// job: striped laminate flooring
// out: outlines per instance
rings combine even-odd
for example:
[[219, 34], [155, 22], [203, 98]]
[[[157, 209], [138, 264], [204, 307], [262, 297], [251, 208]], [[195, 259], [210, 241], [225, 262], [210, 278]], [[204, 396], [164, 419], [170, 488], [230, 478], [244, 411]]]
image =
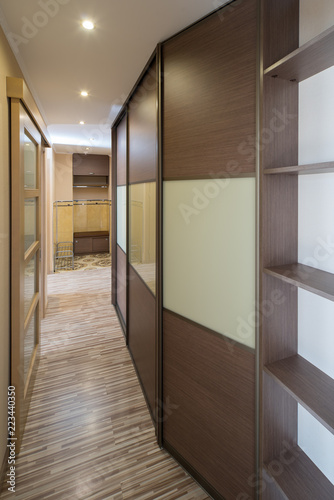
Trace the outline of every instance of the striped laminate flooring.
[[209, 499], [207, 495], [187, 473], [164, 451], [159, 449], [155, 440], [154, 429], [114, 310], [110, 303], [110, 268], [90, 271], [79, 271], [50, 275], [49, 280], [49, 304], [46, 317], [42, 323], [41, 358], [20, 455], [17, 461], [17, 474], [16, 493], [10, 493], [3, 488], [2, 499], [39, 500], [49, 499], [138, 500]]

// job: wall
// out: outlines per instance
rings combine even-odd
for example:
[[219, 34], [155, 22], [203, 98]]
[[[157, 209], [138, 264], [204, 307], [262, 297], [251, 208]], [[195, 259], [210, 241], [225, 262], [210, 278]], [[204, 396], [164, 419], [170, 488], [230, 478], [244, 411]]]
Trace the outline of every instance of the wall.
[[0, 273], [1, 277], [0, 284], [0, 391], [0, 468], [6, 451], [7, 439], [7, 388], [9, 384], [10, 334], [10, 277], [9, 273], [10, 267], [10, 190], [9, 177], [10, 173], [9, 160], [9, 135], [8, 106], [6, 92], [6, 76], [18, 77], [22, 77], [22, 74], [0, 27], [0, 211], [1, 215], [0, 222]]
[[73, 183], [72, 154], [55, 154], [55, 162], [54, 166], [55, 172], [55, 199], [58, 201], [65, 201], [73, 199]]
[[[334, 273], [334, 226], [333, 222], [334, 210], [334, 173], [299, 176], [299, 261], [313, 267]], [[300, 94], [299, 101], [300, 110], [299, 133], [299, 164], [333, 161], [334, 157], [333, 124], [334, 104], [333, 88], [334, 84], [334, 68], [331, 68], [301, 83], [299, 89]], [[303, 290], [299, 290], [299, 330], [298, 334], [299, 354], [330, 376], [334, 378], [334, 342], [333, 331], [334, 303]], [[328, 431], [304, 409], [299, 406], [298, 435], [299, 445], [310, 457], [328, 478], [334, 483], [334, 436]], [[333, 0], [300, 0], [300, 44], [305, 43], [334, 24]]]

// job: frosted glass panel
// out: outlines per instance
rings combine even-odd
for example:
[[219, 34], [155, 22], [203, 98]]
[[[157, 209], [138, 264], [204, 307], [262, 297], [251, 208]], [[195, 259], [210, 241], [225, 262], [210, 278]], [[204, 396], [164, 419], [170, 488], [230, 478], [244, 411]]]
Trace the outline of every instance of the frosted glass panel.
[[300, 447], [323, 473], [334, 485], [334, 436], [311, 415], [302, 406], [298, 405], [298, 444]]
[[37, 185], [36, 178], [37, 180], [37, 147], [25, 133], [24, 138], [24, 185], [25, 189], [36, 189]]
[[117, 189], [117, 243], [123, 250], [126, 254], [127, 249], [126, 246], [126, 211], [127, 197], [126, 186], [118, 186]]
[[25, 251], [36, 241], [37, 235], [37, 229], [36, 225], [37, 219], [37, 203], [36, 198], [25, 199], [24, 206], [25, 204], [24, 211], [25, 211], [24, 216], [24, 228], [25, 232], [24, 239], [24, 247]]
[[217, 179], [164, 182], [164, 277], [164, 307], [241, 343], [255, 348], [255, 212], [255, 178], [241, 178], [221, 180]]
[[155, 285], [156, 263], [156, 182], [133, 184], [129, 187], [130, 206], [130, 262], [155, 295]]

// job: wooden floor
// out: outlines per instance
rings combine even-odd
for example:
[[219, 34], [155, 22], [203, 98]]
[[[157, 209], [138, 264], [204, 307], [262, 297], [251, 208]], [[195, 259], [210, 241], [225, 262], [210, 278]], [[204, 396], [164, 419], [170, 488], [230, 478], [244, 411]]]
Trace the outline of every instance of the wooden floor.
[[49, 280], [49, 304], [46, 318], [42, 321], [41, 359], [20, 455], [17, 461], [17, 474], [16, 493], [10, 493], [4, 488], [1, 499], [39, 500], [50, 499], [139, 500], [208, 499], [207, 495], [183, 469], [165, 452], [156, 445], [153, 426], [114, 311], [110, 303], [110, 268], [90, 271], [77, 271], [52, 275]]

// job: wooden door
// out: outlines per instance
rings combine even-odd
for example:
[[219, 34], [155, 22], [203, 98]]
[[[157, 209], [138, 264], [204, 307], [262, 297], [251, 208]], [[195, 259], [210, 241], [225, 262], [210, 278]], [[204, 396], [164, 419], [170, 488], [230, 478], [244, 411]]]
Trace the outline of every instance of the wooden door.
[[11, 311], [11, 385], [15, 387], [16, 397], [16, 425], [15, 434], [18, 452], [20, 447], [37, 366], [40, 324], [40, 226], [40, 187], [41, 135], [19, 99], [11, 99], [11, 154], [12, 207], [11, 228], [12, 232], [11, 269], [12, 302]]

